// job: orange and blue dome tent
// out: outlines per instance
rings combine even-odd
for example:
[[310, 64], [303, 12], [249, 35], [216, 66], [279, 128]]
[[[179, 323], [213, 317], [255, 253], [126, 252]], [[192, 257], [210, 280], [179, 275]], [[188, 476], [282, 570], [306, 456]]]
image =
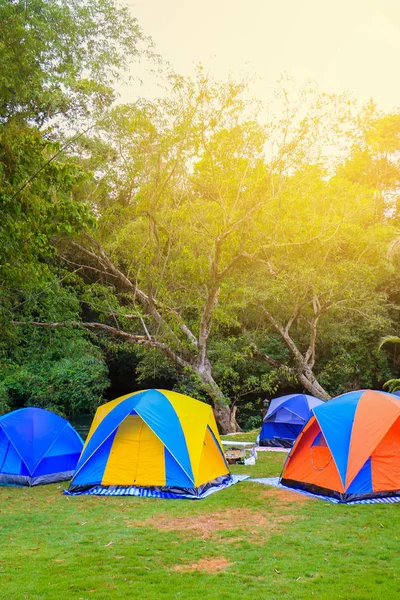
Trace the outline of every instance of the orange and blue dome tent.
[[83, 445], [83, 440], [67, 420], [52, 412], [40, 408], [30, 407], [20, 409], [6, 414], [0, 417], [0, 484], [7, 485], [19, 485], [32, 486], [63, 481], [71, 478], [75, 470]]
[[211, 406], [176, 392], [150, 389], [126, 395], [99, 407], [96, 413], [77, 467], [67, 493], [76, 494], [120, 495], [200, 498], [219, 489], [231, 485], [241, 479], [231, 475], [225, 457]]
[[336, 499], [340, 502], [347, 502], [400, 496], [400, 398], [390, 393], [370, 390], [362, 390], [347, 393], [314, 408], [311, 417], [301, 432], [286, 460], [280, 480], [280, 485]]

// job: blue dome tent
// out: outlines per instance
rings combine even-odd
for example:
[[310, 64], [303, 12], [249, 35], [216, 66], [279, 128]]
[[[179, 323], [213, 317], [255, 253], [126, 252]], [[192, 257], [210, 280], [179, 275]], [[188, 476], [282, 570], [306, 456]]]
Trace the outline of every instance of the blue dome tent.
[[273, 399], [264, 418], [263, 423], [259, 437], [259, 446], [285, 447], [290, 448], [293, 444], [301, 430], [311, 415], [311, 409], [321, 404], [322, 401], [312, 396], [303, 394], [293, 394]]
[[32, 486], [66, 480], [71, 478], [76, 467], [83, 445], [83, 440], [67, 420], [49, 411], [38, 408], [23, 408], [4, 415], [0, 419], [0, 484]]

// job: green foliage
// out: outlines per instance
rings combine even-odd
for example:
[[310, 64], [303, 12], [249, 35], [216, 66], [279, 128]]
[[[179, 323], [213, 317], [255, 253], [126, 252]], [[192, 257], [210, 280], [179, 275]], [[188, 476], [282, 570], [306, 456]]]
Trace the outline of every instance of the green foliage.
[[122, 68], [139, 54], [139, 44], [143, 37], [136, 20], [131, 17], [128, 10], [117, 6], [114, 0], [14, 0], [0, 0], [0, 62], [2, 66], [0, 81], [0, 124], [18, 116], [41, 125], [53, 117], [61, 115], [73, 116], [88, 115], [93, 107], [103, 107], [109, 104], [114, 95], [110, 85], [119, 75]]
[[253, 361], [250, 350], [246, 345], [246, 340], [241, 336], [235, 337], [231, 336], [218, 340], [214, 340], [210, 346], [210, 357], [215, 365], [214, 372], [216, 380], [226, 396], [237, 402], [245, 401], [246, 397], [250, 394], [266, 393], [271, 394], [277, 390], [279, 382], [279, 376], [275, 369], [270, 368], [267, 372], [263, 364]]
[[107, 368], [100, 353], [82, 339], [52, 340], [52, 346], [45, 351], [41, 343], [37, 349], [41, 352], [34, 354], [31, 336], [31, 343], [24, 359], [20, 358], [20, 364], [9, 362], [0, 366], [1, 390], [4, 390], [7, 402], [6, 408], [14, 409], [26, 406], [37, 406], [48, 409], [66, 416], [71, 416], [77, 413], [88, 412], [93, 412], [101, 401], [103, 393], [109, 384], [107, 376]]
[[7, 389], [4, 383], [0, 382], [0, 416], [10, 411], [9, 397]]
[[391, 379], [387, 381], [386, 381], [383, 387], [388, 389], [390, 393], [397, 392], [399, 389], [400, 391], [400, 379]]
[[387, 343], [396, 343], [394, 344], [400, 343], [400, 337], [396, 336], [392, 336], [388, 335], [388, 336], [383, 337], [380, 341], [378, 349], [381, 350], [382, 346]]
[[188, 368], [178, 374], [176, 382], [174, 385], [173, 390], [197, 399], [206, 403], [207, 404], [211, 404], [209, 391], [205, 385], [202, 382], [197, 374]]
[[15, 326], [13, 322], [46, 322], [80, 320], [80, 305], [76, 298], [77, 282], [75, 275], [61, 270], [56, 258], [56, 246], [95, 224], [93, 208], [85, 198], [93, 176], [78, 159], [70, 154], [71, 140], [66, 143], [64, 132], [88, 128], [89, 120], [103, 113], [115, 97], [111, 86], [131, 61], [143, 54], [151, 57], [150, 41], [145, 39], [136, 21], [127, 10], [110, 0], [0, 0], [0, 188], [0, 325], [3, 333], [0, 343], [0, 412], [30, 404], [47, 407], [67, 415], [94, 410], [108, 385], [107, 372], [103, 357], [82, 332], [72, 328], [57, 331], [39, 330], [32, 327]]
[[[397, 392], [400, 388], [400, 378], [392, 378], [384, 383], [383, 387], [388, 389], [390, 393], [391, 392]], [[383, 346], [388, 343], [391, 343], [396, 345], [400, 343], [400, 338], [397, 336], [384, 336], [380, 341], [378, 350], [381, 350]]]
[[[350, 177], [352, 155], [364, 132], [389, 128], [366, 115], [362, 124], [352, 121], [347, 161], [333, 160], [324, 143], [342, 143], [351, 118], [346, 99], [332, 97], [332, 113], [328, 116], [325, 109], [326, 96], [304, 91], [299, 106], [289, 106], [283, 89], [284, 107], [279, 119], [261, 126], [256, 103], [244, 102], [245, 85], [215, 82], [199, 69], [192, 81], [174, 77], [170, 91], [164, 100], [118, 107], [103, 120], [95, 137], [83, 141], [82, 156], [96, 170], [96, 206], [102, 207], [95, 236], [116, 265], [147, 297], [157, 299], [160, 320], [117, 284], [107, 280], [110, 297], [105, 291], [86, 299], [98, 320], [112, 323], [103, 300], [107, 301], [121, 327], [133, 334], [154, 336], [174, 353], [195, 365], [196, 344], [183, 333], [182, 323], [197, 338], [208, 321], [207, 356], [212, 364], [212, 375], [224, 397], [235, 403], [247, 421], [264, 394], [273, 395], [283, 386], [298, 386], [297, 369], [306, 356], [314, 373], [332, 395], [356, 386], [380, 386], [390, 366], [374, 349], [376, 338], [392, 321], [385, 288], [394, 274], [385, 252], [396, 230], [386, 215], [373, 178]], [[202, 398], [205, 387], [190, 368], [168, 372], [165, 356], [156, 367], [153, 348], [139, 362], [138, 375], [165, 371], [180, 390]], [[274, 369], [256, 355], [256, 347], [276, 361]], [[367, 152], [378, 151], [370, 135], [362, 148]], [[264, 308], [270, 313], [278, 327], [265, 317]], [[290, 344], [281, 333], [290, 330]], [[276, 148], [271, 159], [264, 150]], [[380, 145], [388, 141], [378, 132]]]
[[[376, 387], [392, 375], [393, 359], [376, 350], [376, 341], [395, 324], [395, 268], [387, 259], [387, 248], [398, 236], [394, 224], [399, 178], [399, 115], [380, 115], [372, 105], [353, 118], [346, 98], [317, 93], [311, 86], [301, 91], [295, 104], [286, 86], [281, 88], [282, 111], [269, 122], [261, 122], [259, 104], [248, 99], [245, 83], [215, 81], [198, 68], [193, 79], [173, 75], [163, 99], [110, 108], [113, 97], [112, 86], [130, 59], [151, 52], [135, 19], [112, 0], [0, 0], [0, 145], [0, 324], [4, 333], [0, 344], [1, 378], [0, 409], [33, 403], [71, 414], [94, 408], [107, 384], [103, 356], [128, 387], [164, 385], [206, 401], [230, 402], [238, 407], [240, 422], [245, 428], [259, 423], [261, 397], [277, 394], [282, 387], [297, 386], [307, 368], [332, 395], [356, 387]], [[96, 338], [75, 326], [83, 319], [129, 332], [141, 346], [133, 351], [102, 328], [97, 338], [103, 354], [90, 342]], [[62, 322], [64, 329], [44, 330], [14, 324]], [[68, 141], [64, 132], [81, 128], [86, 134]], [[340, 157], [332, 157], [332, 148], [344, 147]]]
[[75, 321], [79, 319], [80, 305], [72, 290], [67, 284], [70, 274], [64, 271], [64, 287], [60, 282], [57, 276], [45, 266], [39, 263], [36, 268], [37, 280], [28, 279], [22, 288], [10, 291], [10, 298], [15, 303], [10, 311], [12, 319], [28, 325], [10, 326], [9, 335], [0, 344], [0, 389], [7, 393], [9, 409], [19, 408], [26, 405], [34, 405], [48, 408], [69, 416], [77, 412], [92, 412], [98, 404], [104, 391], [108, 386], [107, 369], [103, 355], [90, 341], [84, 330], [73, 326], [60, 328], [42, 328], [29, 325], [30, 321]]
[[242, 428], [246, 431], [249, 431], [260, 428], [262, 424], [262, 416], [260, 415], [251, 415], [246, 421], [245, 426]]

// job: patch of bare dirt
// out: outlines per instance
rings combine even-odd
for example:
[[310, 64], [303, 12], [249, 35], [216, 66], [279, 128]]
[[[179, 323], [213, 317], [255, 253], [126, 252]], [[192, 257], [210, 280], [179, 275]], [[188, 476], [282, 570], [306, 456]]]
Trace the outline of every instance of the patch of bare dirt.
[[185, 565], [176, 565], [172, 568], [176, 571], [182, 572], [201, 571], [209, 573], [216, 573], [224, 570], [229, 567], [232, 563], [226, 559], [222, 557], [217, 557], [213, 558], [202, 558], [196, 563]]
[[266, 498], [272, 498], [278, 502], [279, 506], [285, 507], [289, 507], [292, 505], [301, 505], [311, 503], [312, 499], [304, 495], [298, 493], [271, 487], [261, 493], [261, 497]]
[[[278, 530], [281, 523], [291, 521], [298, 517], [288, 514], [276, 516], [267, 513], [265, 514], [245, 508], [235, 509], [228, 509], [222, 512], [218, 512], [205, 514], [199, 514], [192, 516], [171, 517], [166, 515], [159, 515], [156, 522], [152, 519], [131, 523], [127, 526], [151, 526], [161, 531], [174, 531], [185, 534], [198, 535], [204, 539], [219, 538], [222, 532], [232, 530], [238, 530], [243, 531], [245, 537], [254, 541], [258, 538], [265, 540], [266, 535], [274, 531]], [[224, 539], [229, 542], [229, 537]]]

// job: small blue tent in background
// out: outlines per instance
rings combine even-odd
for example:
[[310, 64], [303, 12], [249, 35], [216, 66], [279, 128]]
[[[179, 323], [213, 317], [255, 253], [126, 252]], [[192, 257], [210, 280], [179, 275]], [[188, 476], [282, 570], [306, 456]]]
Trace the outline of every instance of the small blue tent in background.
[[264, 418], [262, 428], [259, 437], [259, 446], [291, 447], [304, 425], [308, 420], [311, 414], [311, 409], [323, 402], [313, 396], [302, 394], [293, 394], [273, 399]]
[[71, 478], [76, 467], [83, 445], [83, 440], [68, 421], [53, 413], [39, 408], [25, 408], [3, 415], [0, 419], [0, 484], [32, 486], [66, 480]]

